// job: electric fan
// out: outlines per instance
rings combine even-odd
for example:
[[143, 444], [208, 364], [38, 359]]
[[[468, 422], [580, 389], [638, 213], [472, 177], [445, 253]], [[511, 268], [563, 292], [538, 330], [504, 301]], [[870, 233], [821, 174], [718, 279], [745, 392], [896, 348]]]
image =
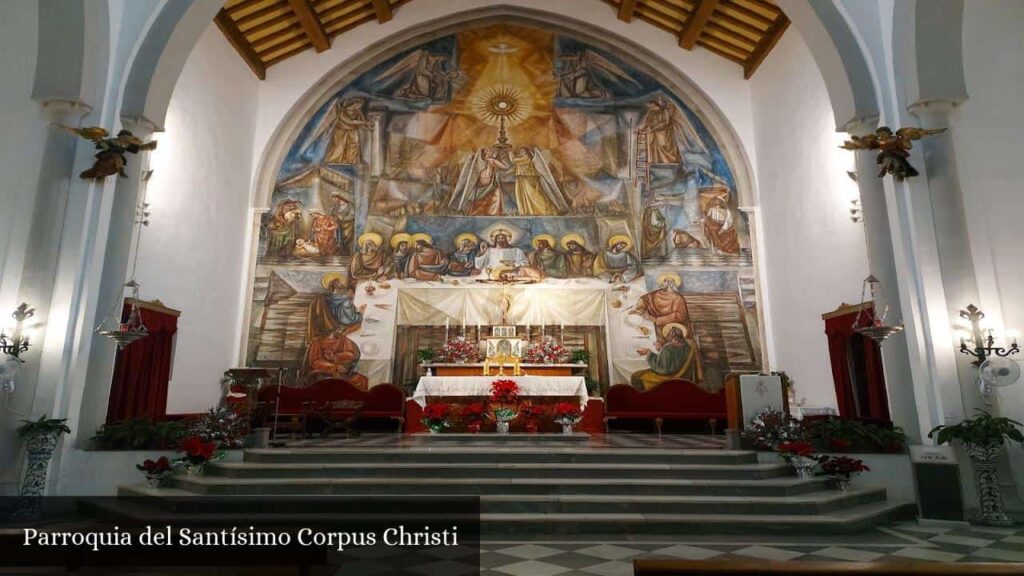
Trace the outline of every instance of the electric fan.
[[986, 360], [979, 368], [979, 383], [981, 395], [987, 404], [991, 405], [991, 398], [994, 393], [994, 388], [1005, 387], [1013, 384], [1021, 378], [1021, 368], [1018, 362], [1008, 358], [994, 357]]

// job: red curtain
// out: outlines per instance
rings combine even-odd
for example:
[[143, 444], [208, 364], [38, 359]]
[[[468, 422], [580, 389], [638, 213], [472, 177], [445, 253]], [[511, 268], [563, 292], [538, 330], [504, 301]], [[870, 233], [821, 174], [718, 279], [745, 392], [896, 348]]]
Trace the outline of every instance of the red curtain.
[[[118, 351], [116, 359], [108, 405], [107, 422], [133, 418], [151, 418], [157, 420], [165, 420], [168, 385], [170, 378], [174, 339], [177, 328], [177, 315], [140, 307], [142, 320], [149, 332], [147, 336]], [[127, 318], [129, 306], [126, 302], [122, 318]]]
[[[841, 417], [881, 421], [889, 421], [890, 417], [880, 348], [879, 344], [853, 330], [853, 324], [857, 319], [858, 311], [826, 319], [825, 327], [839, 412]], [[855, 392], [851, 374], [854, 370], [863, 373], [866, 387], [866, 406], [862, 403], [859, 414], [854, 397]], [[863, 311], [860, 322], [865, 325], [873, 321], [873, 310], [869, 308]], [[863, 363], [859, 366], [851, 366], [851, 361]], [[863, 354], [850, 353], [861, 349]], [[860, 347], [852, 345], [859, 340]]]

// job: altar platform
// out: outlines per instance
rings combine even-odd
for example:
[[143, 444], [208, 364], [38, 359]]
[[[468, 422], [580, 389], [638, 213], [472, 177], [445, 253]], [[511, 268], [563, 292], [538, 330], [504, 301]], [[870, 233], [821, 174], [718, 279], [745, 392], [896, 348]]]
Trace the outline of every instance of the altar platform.
[[[583, 374], [589, 365], [583, 363], [538, 364], [532, 363], [521, 363], [520, 368], [523, 375], [548, 376], [570, 376], [574, 374]], [[484, 363], [425, 363], [420, 366], [432, 371], [434, 376], [485, 376], [483, 369]], [[498, 376], [502, 372], [507, 375], [512, 374], [512, 367], [507, 365], [502, 368], [491, 365], [487, 375]]]

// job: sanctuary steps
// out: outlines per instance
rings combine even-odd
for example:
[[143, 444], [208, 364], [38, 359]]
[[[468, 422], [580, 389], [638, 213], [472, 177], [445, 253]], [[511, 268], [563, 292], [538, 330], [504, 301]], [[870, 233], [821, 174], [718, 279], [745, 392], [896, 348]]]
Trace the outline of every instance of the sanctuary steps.
[[887, 501], [884, 489], [852, 489], [842, 493], [828, 488], [824, 478], [798, 479], [787, 465], [759, 464], [756, 453], [746, 451], [595, 447], [578, 443], [475, 445], [461, 442], [443, 446], [408, 444], [390, 447], [315, 447], [246, 450], [242, 461], [211, 464], [203, 476], [174, 475], [168, 488], [123, 487], [121, 494], [158, 496], [207, 495], [229, 507], [229, 496], [283, 495], [400, 498], [470, 495], [480, 497], [483, 535], [490, 540], [591, 539], [604, 536], [639, 540], [677, 534], [741, 534], [776, 533], [850, 534], [912, 514], [913, 504]]

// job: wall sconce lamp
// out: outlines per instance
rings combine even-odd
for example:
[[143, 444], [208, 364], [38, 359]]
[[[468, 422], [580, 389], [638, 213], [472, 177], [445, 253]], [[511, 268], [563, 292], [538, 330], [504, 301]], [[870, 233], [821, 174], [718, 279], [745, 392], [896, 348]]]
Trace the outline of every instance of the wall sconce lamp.
[[960, 310], [960, 316], [971, 322], [971, 334], [960, 337], [960, 352], [976, 358], [971, 364], [979, 367], [990, 356], [1005, 357], [1016, 354], [1020, 351], [1016, 337], [1012, 337], [1012, 342], [1009, 348], [995, 346], [995, 338], [991, 329], [981, 329], [980, 322], [986, 315], [971, 303], [966, 310]]
[[13, 334], [8, 337], [5, 331], [0, 330], [0, 353], [20, 359], [20, 355], [29, 349], [30, 344], [29, 337], [24, 334], [24, 322], [28, 319], [34, 316], [34, 309], [28, 307], [27, 303], [21, 303], [12, 314], [16, 322]]
[[24, 321], [34, 316], [34, 309], [29, 308], [26, 303], [21, 303], [12, 315], [16, 322], [13, 333], [9, 338], [4, 331], [0, 329], [0, 391], [10, 394], [14, 392], [15, 386], [15, 379], [23, 362], [20, 358], [21, 354], [28, 350], [30, 344], [28, 336], [24, 332]]

